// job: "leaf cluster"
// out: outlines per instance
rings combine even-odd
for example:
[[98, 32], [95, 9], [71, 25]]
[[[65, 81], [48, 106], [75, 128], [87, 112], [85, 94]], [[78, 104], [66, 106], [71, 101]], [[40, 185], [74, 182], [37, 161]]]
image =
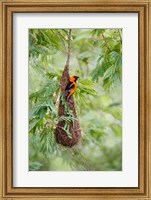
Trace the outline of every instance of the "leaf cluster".
[[97, 39], [101, 41], [100, 48], [101, 46], [101, 51], [97, 59], [97, 63], [95, 68], [91, 71], [92, 80], [98, 82], [98, 81], [100, 77], [103, 79], [103, 83], [104, 89], [108, 91], [112, 88], [112, 89], [117, 85], [120, 80], [121, 82], [122, 70], [122, 49], [121, 30], [119, 29], [115, 30], [106, 30], [104, 29], [100, 30], [96, 30], [96, 29], [92, 31], [92, 35], [96, 37]]
[[51, 29], [30, 29], [29, 32], [29, 55], [32, 56], [30, 55], [36, 56], [40, 54], [55, 54], [57, 50], [65, 51], [64, 50], [67, 44], [68, 32], [64, 29], [60, 30], [56, 29], [55, 30]]

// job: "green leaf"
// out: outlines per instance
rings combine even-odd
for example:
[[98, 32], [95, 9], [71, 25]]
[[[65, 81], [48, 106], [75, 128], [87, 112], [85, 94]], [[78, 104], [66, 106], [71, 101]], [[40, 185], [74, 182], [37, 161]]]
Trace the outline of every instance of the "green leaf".
[[111, 77], [115, 72], [115, 68], [112, 66], [108, 68], [105, 72], [103, 78], [104, 80]]
[[29, 132], [36, 126], [39, 121], [39, 119], [35, 120], [34, 121], [30, 123], [29, 128]]
[[98, 94], [96, 90], [94, 88], [95, 85], [91, 80], [87, 79], [82, 79], [84, 80], [79, 80], [77, 89], [75, 93], [77, 96], [81, 96], [81, 95], [85, 94], [93, 96], [97, 96]]
[[103, 32], [104, 34], [105, 29], [95, 29], [90, 33], [94, 36], [95, 35], [100, 36]]
[[29, 171], [36, 171], [40, 170], [40, 168], [44, 165], [38, 162], [34, 162], [30, 161], [29, 164]]
[[110, 127], [115, 134], [116, 136], [121, 137], [122, 133], [122, 127], [116, 124], [110, 124]]
[[112, 59], [114, 60], [116, 68], [118, 68], [122, 67], [122, 59], [120, 54], [114, 51], [110, 53]]

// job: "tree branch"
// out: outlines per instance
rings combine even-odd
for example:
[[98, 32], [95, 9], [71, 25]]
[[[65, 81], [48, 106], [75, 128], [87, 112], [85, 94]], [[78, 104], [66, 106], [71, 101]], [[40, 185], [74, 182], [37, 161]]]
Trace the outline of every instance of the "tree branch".
[[72, 29], [69, 29], [68, 40], [67, 55], [67, 59], [65, 67], [60, 81], [60, 84], [62, 92], [64, 95], [65, 97], [65, 88], [69, 80], [69, 68], [70, 54], [71, 44], [70, 46], [71, 40], [71, 33]]
[[111, 51], [109, 47], [105, 37], [103, 33], [102, 32], [102, 36], [106, 44], [106, 46], [109, 52]]
[[69, 65], [70, 56], [71, 44], [70, 46], [71, 40], [71, 33], [72, 29], [69, 29], [68, 40], [68, 45], [67, 54], [67, 58], [66, 65], [70, 66]]

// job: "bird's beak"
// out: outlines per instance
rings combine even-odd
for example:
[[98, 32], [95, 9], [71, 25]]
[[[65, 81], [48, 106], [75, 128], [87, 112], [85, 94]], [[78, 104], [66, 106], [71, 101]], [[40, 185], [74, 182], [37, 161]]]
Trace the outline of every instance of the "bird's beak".
[[76, 81], [79, 77], [80, 76], [76, 76]]

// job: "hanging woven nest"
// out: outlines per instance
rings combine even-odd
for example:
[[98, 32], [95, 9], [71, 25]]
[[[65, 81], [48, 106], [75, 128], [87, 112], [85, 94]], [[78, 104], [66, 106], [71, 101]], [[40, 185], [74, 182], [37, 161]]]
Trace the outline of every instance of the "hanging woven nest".
[[[81, 138], [81, 133], [80, 126], [79, 122], [77, 118], [77, 114], [75, 108], [75, 104], [73, 96], [71, 98], [71, 102], [67, 102], [67, 104], [69, 108], [72, 112], [75, 120], [74, 121], [73, 123], [72, 120], [69, 124], [69, 131], [71, 135], [70, 138], [66, 131], [63, 130], [66, 122], [65, 120], [59, 121], [56, 127], [55, 134], [57, 142], [65, 146], [71, 147], [77, 144]], [[70, 67], [66, 66], [64, 71], [60, 82], [62, 95], [63, 95], [65, 99], [65, 89], [67, 84], [69, 80], [68, 68]], [[60, 97], [60, 100], [58, 110], [58, 117], [65, 116], [65, 106], [64, 106], [62, 101]]]
[[[68, 107], [72, 113], [74, 118], [74, 121], [70, 121], [68, 124], [68, 130], [70, 134], [70, 137], [64, 129], [66, 122], [67, 121], [63, 120], [59, 121], [57, 125], [56, 124], [55, 134], [56, 140], [58, 143], [64, 145], [62, 146], [72, 147], [75, 145], [80, 141], [81, 137], [81, 133], [80, 126], [79, 122], [77, 118], [77, 112], [76, 114], [75, 104], [73, 96], [71, 96], [70, 100], [71, 100], [70, 102], [65, 100]], [[69, 81], [69, 68], [70, 50], [70, 44], [71, 30], [69, 31], [68, 48], [68, 55], [66, 64], [60, 81], [61, 95], [63, 95], [63, 98], [66, 99], [65, 94], [65, 89]], [[58, 110], [58, 116], [59, 118], [63, 116], [68, 117], [68, 115], [65, 111], [65, 104], [64, 106], [61, 96], [60, 99]]]

